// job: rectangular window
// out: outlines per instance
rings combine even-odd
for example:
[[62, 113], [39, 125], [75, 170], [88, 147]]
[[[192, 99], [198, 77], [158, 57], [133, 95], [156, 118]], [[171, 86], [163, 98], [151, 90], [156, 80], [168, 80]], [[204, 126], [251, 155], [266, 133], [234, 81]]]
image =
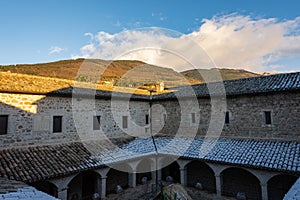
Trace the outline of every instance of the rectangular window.
[[100, 130], [100, 116], [93, 116], [93, 130]]
[[265, 119], [265, 124], [269, 125], [272, 124], [271, 115], [271, 111], [264, 111]]
[[8, 122], [8, 115], [0, 115], [0, 135], [4, 135], [7, 134]]
[[125, 128], [123, 129], [128, 128], [128, 116], [123, 116], [122, 119], [122, 127]]
[[227, 110], [225, 113], [225, 124], [229, 124], [229, 112]]
[[145, 122], [147, 126], [149, 123], [149, 114], [146, 114], [145, 117]]
[[167, 121], [167, 114], [163, 114], [163, 120], [165, 124]]
[[62, 116], [53, 116], [53, 133], [62, 132]]
[[191, 113], [191, 119], [192, 123], [195, 123], [196, 121], [195, 117], [195, 113]]

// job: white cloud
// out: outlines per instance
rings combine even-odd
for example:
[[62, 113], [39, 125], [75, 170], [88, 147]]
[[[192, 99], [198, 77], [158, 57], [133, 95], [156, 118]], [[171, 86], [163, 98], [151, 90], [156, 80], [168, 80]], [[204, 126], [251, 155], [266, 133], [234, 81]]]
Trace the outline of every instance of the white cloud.
[[62, 48], [58, 46], [53, 46], [49, 48], [49, 53], [47, 54], [51, 55], [52, 54], [59, 53], [66, 50], [67, 49]]
[[95, 39], [94, 38], [93, 34], [89, 32], [85, 32], [87, 33], [84, 33], [84, 36], [90, 37], [91, 40]]
[[90, 43], [92, 44], [88, 44], [84, 46], [81, 48], [82, 56], [84, 57], [88, 57], [93, 53], [95, 52], [96, 48], [95, 49], [94, 44]]
[[270, 70], [274, 70], [274, 62], [287, 57], [300, 57], [300, 17], [286, 21], [279, 21], [274, 18], [262, 19], [254, 19], [249, 16], [245, 16], [234, 14], [218, 17], [202, 20], [202, 24], [197, 31], [187, 34], [178, 34], [172, 31], [158, 29], [158, 28], [149, 29], [127, 30], [120, 33], [112, 34], [101, 32], [95, 35], [91, 35], [92, 41], [80, 49], [84, 57], [95, 57], [105, 59], [133, 59], [142, 60], [149, 63], [173, 68], [179, 71], [192, 67], [185, 59], [193, 63], [198, 67], [205, 68], [215, 67], [209, 58], [210, 58], [220, 67], [243, 68], [255, 71]]

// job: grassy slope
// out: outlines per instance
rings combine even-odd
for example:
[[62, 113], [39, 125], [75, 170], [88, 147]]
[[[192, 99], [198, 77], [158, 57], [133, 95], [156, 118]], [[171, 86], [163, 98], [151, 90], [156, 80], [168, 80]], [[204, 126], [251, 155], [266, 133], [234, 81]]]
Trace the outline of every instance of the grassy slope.
[[[72, 80], [78, 80], [78, 76], [88, 81], [108, 81], [113, 80], [120, 83], [120, 79], [122, 79], [122, 84], [129, 85], [133, 83], [140, 85], [144, 83], [159, 81], [164, 81], [166, 86], [174, 86], [185, 85], [190, 83], [195, 84], [204, 82], [200, 74], [214, 71], [215, 69], [200, 69], [200, 73], [196, 70], [190, 70], [179, 73], [171, 69], [156, 66], [147, 64], [140, 61], [130, 61], [126, 60], [111, 61], [96, 59], [77, 59], [75, 60], [65, 60], [47, 63], [35, 64], [24, 64], [16, 65], [0, 66], [0, 71], [4, 72], [9, 71], [15, 73], [32, 75], [65, 79]], [[261, 75], [244, 70], [224, 69], [219, 69], [220, 72], [224, 80], [228, 80], [251, 77]]]
[[[196, 70], [196, 69], [184, 71], [180, 73], [187, 77], [191, 80], [195, 82], [195, 83], [200, 82], [204, 82], [204, 80], [201, 74], [208, 74], [208, 77], [211, 73], [212, 74], [218, 70], [223, 80], [231, 80], [245, 78], [253, 77], [257, 76], [261, 76], [263, 74], [260, 74], [248, 71], [241, 69], [233, 69], [223, 68], [217, 69], [213, 68], [215, 69], [200, 69]], [[211, 76], [208, 78], [210, 78], [212, 82], [215, 78]]]

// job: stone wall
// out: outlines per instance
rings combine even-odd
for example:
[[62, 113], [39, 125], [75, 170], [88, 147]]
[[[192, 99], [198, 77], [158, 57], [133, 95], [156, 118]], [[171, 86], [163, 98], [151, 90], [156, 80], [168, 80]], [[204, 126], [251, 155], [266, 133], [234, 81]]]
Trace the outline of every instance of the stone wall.
[[[163, 135], [175, 135], [179, 136], [183, 134], [187, 136], [192, 136], [196, 135], [207, 136], [237, 137], [246, 138], [271, 139], [296, 140], [300, 141], [300, 125], [298, 121], [300, 118], [300, 108], [299, 104], [300, 96], [300, 92], [288, 93], [281, 93], [264, 95], [246, 96], [228, 97], [226, 101], [227, 109], [222, 109], [221, 102], [215, 104], [221, 107], [214, 109], [221, 114], [215, 118], [215, 123], [210, 126], [210, 130], [208, 131], [209, 124], [212, 118], [212, 105], [209, 99], [198, 99], [199, 107], [188, 107], [187, 105], [184, 112], [178, 102], [179, 101], [159, 101], [154, 104], [156, 119], [161, 119], [156, 121], [153, 125], [159, 127], [159, 133]], [[264, 111], [271, 111], [272, 124], [269, 125], [265, 123]], [[225, 114], [225, 110], [229, 112], [229, 124], [224, 124]], [[220, 136], [220, 132], [213, 132], [219, 127], [217, 126], [224, 125]], [[196, 123], [192, 123], [191, 114], [195, 112], [195, 117]], [[182, 129], [178, 132], [180, 123], [184, 124]], [[167, 119], [165, 124], [163, 114], [167, 114]], [[194, 126], [198, 126], [198, 130], [195, 132]]]
[[[76, 98], [77, 99], [58, 97], [53, 97], [41, 95], [14, 94], [4, 93], [0, 93], [0, 115], [9, 115], [8, 124], [8, 131], [7, 135], [0, 135], [0, 143], [1, 147], [17, 146], [47, 143], [67, 142], [80, 140], [96, 139], [108, 137], [141, 136], [150, 137], [150, 125], [146, 123], [146, 115], [150, 114], [149, 109], [149, 102], [135, 101], [125, 101], [121, 99], [108, 100]], [[219, 137], [220, 133], [219, 128], [222, 137], [237, 137], [271, 139], [300, 140], [300, 125], [298, 121], [300, 118], [300, 109], [299, 104], [300, 96], [300, 92], [288, 93], [281, 93], [264, 95], [227, 97], [227, 109], [222, 106], [222, 99], [216, 100], [214, 109], [214, 113], [211, 112], [212, 105], [210, 99], [198, 99], [198, 103], [190, 100], [179, 101], [158, 101], [153, 103], [152, 111], [153, 133], [168, 135], [187, 136], [194, 137], [195, 135]], [[62, 133], [53, 133], [53, 116], [63, 116]], [[100, 115], [101, 130], [93, 130], [93, 116]], [[271, 111], [272, 125], [265, 124], [264, 111]], [[128, 128], [122, 128], [122, 120], [123, 116], [128, 116]], [[229, 111], [229, 124], [224, 124], [225, 111]], [[208, 128], [212, 118], [214, 119], [214, 123]], [[212, 114], [219, 114], [217, 117], [212, 117]]]
[[[0, 93], [0, 115], [8, 115], [8, 131], [6, 135], [0, 135], [0, 144], [1, 148], [48, 143], [54, 143], [67, 142], [97, 138], [112, 137], [135, 136], [149, 134], [149, 125], [146, 124], [145, 116], [149, 111], [149, 105], [147, 102], [135, 101], [128, 101], [129, 103], [119, 100], [114, 100], [113, 106], [109, 100], [76, 99], [60, 97], [53, 97], [41, 95], [13, 94]], [[62, 132], [53, 133], [53, 116], [62, 116]], [[93, 116], [100, 115], [100, 130], [93, 130]], [[128, 116], [128, 127], [123, 129], [122, 126], [122, 116]]]

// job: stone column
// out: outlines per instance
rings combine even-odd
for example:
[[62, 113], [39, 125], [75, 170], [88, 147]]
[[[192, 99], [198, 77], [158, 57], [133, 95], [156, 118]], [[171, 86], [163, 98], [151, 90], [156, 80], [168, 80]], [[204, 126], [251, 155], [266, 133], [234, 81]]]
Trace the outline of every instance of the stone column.
[[249, 169], [247, 170], [249, 171], [259, 179], [261, 188], [261, 196], [262, 200], [268, 200], [268, 193], [267, 184], [270, 179], [274, 176], [278, 175], [280, 173], [272, 172], [268, 172], [259, 170]]
[[158, 177], [158, 181], [162, 181], [162, 169], [158, 169], [158, 174], [157, 172]]
[[102, 186], [102, 182], [100, 178], [97, 178], [96, 181], [95, 188], [95, 192], [99, 194], [100, 195], [101, 194]]
[[[100, 195], [102, 200], [103, 199], [106, 197], [106, 182], [107, 176], [106, 176], [108, 172], [111, 169], [109, 168], [102, 168], [94, 171], [97, 172], [100, 176], [99, 180], [97, 180], [97, 183], [99, 187], [98, 190], [100, 190]], [[99, 184], [101, 181], [101, 190]]]
[[101, 179], [101, 195], [100, 193], [101, 199], [104, 199], [106, 196], [106, 182], [107, 176], [102, 176]]
[[187, 171], [185, 167], [181, 168], [180, 169], [180, 179], [181, 185], [186, 186], [187, 184]]
[[68, 198], [68, 185], [70, 182], [77, 174], [74, 174], [72, 175], [60, 178], [58, 178], [50, 180], [49, 181], [54, 184], [57, 188], [57, 193], [58, 199], [63, 200], [67, 200]]
[[139, 160], [137, 161], [133, 161], [128, 163], [131, 168], [132, 172], [129, 173], [128, 171], [128, 175], [129, 177], [128, 184], [129, 182], [129, 187], [135, 188], [136, 186], [136, 175], [137, 167], [140, 162]]
[[268, 196], [267, 183], [262, 183], [259, 185], [261, 185], [262, 199], [263, 200], [268, 200]]
[[215, 174], [216, 185], [216, 189], [217, 199], [221, 199], [222, 189], [222, 178], [220, 174], [218, 173], [219, 174]]
[[136, 170], [135, 170], [130, 173], [129, 174], [129, 187], [135, 188], [136, 186]]
[[177, 162], [179, 166], [180, 174], [180, 179], [181, 185], [186, 186], [187, 184], [187, 172], [186, 168], [187, 164], [191, 162], [192, 161], [188, 160], [178, 159]]
[[159, 177], [156, 177], [156, 171], [154, 170], [155, 171], [151, 171], [151, 178], [153, 179], [151, 181], [154, 185], [156, 183], [156, 179]]
[[58, 199], [63, 200], [67, 200], [67, 196], [68, 192], [67, 193], [67, 188], [58, 188]]

